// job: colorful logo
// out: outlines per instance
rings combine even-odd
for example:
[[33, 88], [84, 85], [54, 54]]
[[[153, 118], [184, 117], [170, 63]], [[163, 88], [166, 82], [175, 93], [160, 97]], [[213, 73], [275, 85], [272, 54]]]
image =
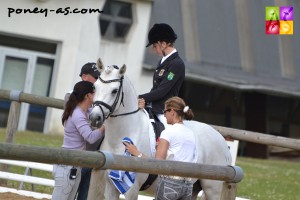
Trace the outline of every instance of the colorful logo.
[[278, 7], [274, 6], [272, 7], [266, 7], [265, 25], [266, 29], [266, 34], [276, 35], [280, 34], [281, 35], [293, 35], [293, 23], [294, 18], [293, 7], [291, 6], [282, 6]]

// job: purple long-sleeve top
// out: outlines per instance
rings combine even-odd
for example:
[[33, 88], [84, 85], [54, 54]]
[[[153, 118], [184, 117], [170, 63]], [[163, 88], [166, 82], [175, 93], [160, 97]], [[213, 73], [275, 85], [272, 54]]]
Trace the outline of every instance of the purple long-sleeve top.
[[97, 129], [93, 130], [92, 129], [89, 124], [87, 118], [88, 113], [85, 113], [78, 105], [74, 110], [72, 115], [65, 121], [64, 132], [64, 139], [62, 147], [68, 149], [72, 149], [85, 150], [86, 148], [86, 144], [87, 142], [91, 144], [96, 142], [99, 139], [105, 135], [99, 131], [101, 130]]

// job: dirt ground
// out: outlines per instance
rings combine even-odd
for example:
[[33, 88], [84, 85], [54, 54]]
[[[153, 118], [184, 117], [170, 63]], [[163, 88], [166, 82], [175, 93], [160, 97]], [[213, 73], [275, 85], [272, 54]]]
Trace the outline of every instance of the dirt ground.
[[[36, 200], [36, 199], [32, 197], [28, 197], [19, 195], [13, 193], [9, 193], [9, 192], [7, 193], [0, 193], [0, 199], [11, 200]], [[47, 199], [41, 199], [44, 200], [49, 200]]]

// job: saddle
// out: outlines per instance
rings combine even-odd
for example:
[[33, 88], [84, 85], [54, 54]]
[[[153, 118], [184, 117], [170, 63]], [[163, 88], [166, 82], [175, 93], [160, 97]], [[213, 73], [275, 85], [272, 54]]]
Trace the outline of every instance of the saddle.
[[[152, 119], [151, 122], [152, 125], [155, 133], [155, 138], [157, 142], [159, 138], [161, 134], [161, 133], [165, 128], [162, 122], [160, 122], [156, 115], [152, 110], [151, 107], [145, 107], [145, 109], [148, 113], [150, 119]], [[140, 191], [142, 191], [148, 189], [156, 179], [158, 175], [154, 174], [149, 174], [148, 178], [147, 179], [143, 185], [141, 186]]]
[[159, 138], [161, 134], [161, 133], [165, 128], [162, 122], [160, 122], [153, 110], [152, 111], [151, 107], [145, 107], [145, 109], [148, 113], [150, 119], [152, 119], [151, 122], [152, 125], [155, 133], [155, 138], [157, 142]]

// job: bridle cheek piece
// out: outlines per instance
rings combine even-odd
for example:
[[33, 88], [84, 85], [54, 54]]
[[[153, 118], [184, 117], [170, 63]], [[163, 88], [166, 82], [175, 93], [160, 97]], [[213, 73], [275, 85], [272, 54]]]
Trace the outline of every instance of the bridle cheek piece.
[[[116, 79], [108, 80], [109, 81], [103, 80], [99, 75], [99, 80], [103, 83], [109, 83], [116, 82], [120, 82], [120, 84], [116, 97], [112, 106], [111, 106], [106, 103], [102, 101], [96, 101], [93, 103], [93, 107], [98, 106], [100, 109], [102, 113], [103, 117], [103, 119], [105, 119], [109, 118], [114, 111], [116, 107], [120, 97], [121, 91], [122, 89], [123, 91], [123, 83], [124, 75], [123, 77], [122, 75], [120, 79]], [[105, 118], [104, 113], [102, 106], [109, 110], [109, 112], [107, 116]], [[124, 107], [123, 101], [123, 98], [124, 94], [122, 90], [122, 96], [120, 104], [123, 104]]]

